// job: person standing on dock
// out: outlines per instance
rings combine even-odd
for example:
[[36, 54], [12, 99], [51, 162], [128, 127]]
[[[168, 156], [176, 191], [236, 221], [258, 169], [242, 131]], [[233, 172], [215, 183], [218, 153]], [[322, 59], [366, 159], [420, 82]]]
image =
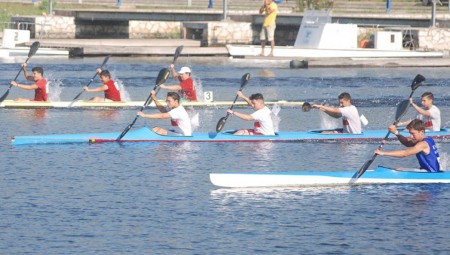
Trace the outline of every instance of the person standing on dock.
[[[313, 104], [312, 107], [319, 109], [327, 114], [332, 117], [337, 118], [342, 118], [343, 124], [343, 128], [342, 133], [347, 133], [358, 134], [362, 133], [361, 122], [357, 108], [352, 104], [352, 99], [350, 94], [346, 92], [342, 92], [338, 97], [340, 107], [339, 108], [317, 104]], [[333, 132], [339, 132], [338, 130]]]
[[254, 129], [245, 129], [239, 130], [234, 133], [236, 135], [275, 135], [273, 120], [273, 114], [271, 110], [265, 105], [263, 95], [259, 93], [253, 94], [248, 98], [240, 91], [237, 92], [238, 97], [243, 99], [256, 111], [251, 114], [240, 113], [230, 109], [227, 112], [234, 116], [238, 117], [244, 120], [254, 121]]
[[273, 56], [274, 46], [275, 48], [275, 42], [274, 37], [276, 26], [276, 19], [278, 11], [278, 5], [272, 0], [264, 0], [264, 5], [259, 9], [259, 13], [261, 14], [265, 13], [265, 17], [260, 34], [261, 46], [261, 56], [265, 56], [265, 51], [266, 41], [270, 41], [271, 45], [271, 50], [269, 56]]
[[[418, 112], [417, 119], [424, 121], [425, 125], [427, 131], [440, 131], [441, 127], [441, 114], [439, 108], [433, 105], [434, 95], [430, 92], [426, 92], [422, 94], [421, 99], [422, 108], [415, 104], [412, 98], [410, 98], [410, 102], [414, 109]], [[401, 126], [407, 125], [410, 121], [404, 121], [396, 125]]]
[[23, 70], [25, 78], [30, 81], [34, 81], [35, 83], [31, 85], [20, 84], [15, 81], [11, 81], [11, 85], [12, 85], [25, 90], [35, 90], [35, 96], [33, 100], [28, 99], [24, 98], [18, 98], [14, 100], [17, 101], [47, 101], [48, 99], [48, 84], [47, 80], [43, 77], [44, 72], [42, 67], [36, 67], [32, 68], [32, 71], [33, 75], [31, 76], [26, 69], [27, 65], [26, 63], [25, 63], [21, 65], [21, 66]]
[[409, 148], [403, 150], [391, 151], [383, 151], [379, 148], [374, 152], [381, 156], [388, 156], [400, 158], [409, 156], [416, 155], [421, 169], [413, 169], [399, 168], [396, 170], [412, 170], [416, 171], [439, 172], [440, 170], [440, 165], [439, 161], [440, 157], [434, 140], [430, 137], [426, 137], [425, 132], [425, 124], [422, 120], [414, 119], [405, 127], [411, 135], [409, 137], [405, 137], [398, 132], [395, 125], [391, 125], [389, 128], [389, 132], [395, 134], [400, 142], [404, 145]]
[[87, 92], [104, 92], [104, 97], [94, 97], [89, 100], [89, 101], [96, 102], [104, 102], [121, 101], [121, 97], [120, 93], [119, 88], [115, 82], [111, 78], [110, 72], [107, 70], [102, 70], [98, 67], [97, 72], [100, 78], [103, 83], [103, 85], [99, 87], [90, 89], [90, 88], [86, 86], [82, 89]]
[[159, 127], [153, 127], [152, 130], [156, 133], [162, 135], [177, 135], [192, 136], [192, 130], [191, 121], [187, 112], [184, 107], [180, 103], [180, 97], [178, 93], [174, 92], [167, 92], [166, 103], [168, 108], [170, 108], [169, 112], [159, 101], [156, 97], [156, 93], [153, 89], [151, 92], [151, 96], [156, 105], [160, 112], [161, 113], [150, 114], [146, 114], [140, 111], [136, 114], [144, 118], [161, 119], [171, 119], [171, 124], [177, 129], [169, 130]]
[[173, 77], [178, 80], [179, 80], [180, 83], [176, 85], [168, 85], [164, 84], [160, 85], [161, 88], [166, 89], [172, 91], [179, 91], [183, 100], [190, 101], [197, 101], [196, 89], [194, 83], [193, 79], [191, 77], [191, 69], [188, 67], [182, 67], [178, 73], [175, 71], [174, 64], [171, 64], [170, 66], [172, 73]]

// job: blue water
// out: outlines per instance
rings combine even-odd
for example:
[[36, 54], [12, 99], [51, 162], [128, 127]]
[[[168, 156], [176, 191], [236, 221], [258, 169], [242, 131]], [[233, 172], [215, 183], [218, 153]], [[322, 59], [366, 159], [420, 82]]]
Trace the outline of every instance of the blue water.
[[[378, 144], [360, 143], [222, 143], [218, 144], [185, 143], [72, 144], [66, 145], [10, 146], [10, 136], [58, 133], [117, 132], [123, 130], [134, 118], [137, 110], [0, 109], [0, 239], [0, 254], [449, 254], [450, 190], [449, 185], [380, 185], [345, 187], [318, 187], [279, 189], [220, 189], [210, 184], [208, 174], [212, 172], [265, 171], [355, 171], [371, 156]], [[291, 70], [279, 63], [266, 64], [244, 60], [190, 58], [181, 56], [178, 65], [190, 65], [203, 91], [213, 91], [216, 100], [233, 100], [242, 75], [248, 71], [253, 77], [243, 92], [247, 94], [262, 92], [267, 100], [295, 100], [337, 104], [337, 95], [344, 91], [350, 92], [360, 110], [369, 120], [368, 129], [384, 129], [393, 122], [397, 103], [409, 96], [412, 79], [420, 72], [428, 79], [413, 95], [417, 103], [423, 91], [432, 91], [441, 110], [443, 126], [450, 126], [448, 81], [450, 76], [446, 68], [339, 68]], [[29, 66], [42, 65], [60, 100], [71, 100], [92, 77], [103, 58], [65, 59], [32, 58]], [[171, 58], [118, 58], [112, 57], [107, 67], [124, 86], [131, 100], [144, 100], [153, 86], [158, 71], [171, 62]], [[280, 113], [280, 130], [290, 131], [338, 125], [335, 121], [314, 110], [304, 114], [299, 108], [284, 107]], [[225, 108], [200, 109], [201, 125], [197, 131], [211, 131], [226, 112]], [[22, 58], [0, 62], [1, 94], [17, 73]], [[373, 165], [415, 167], [415, 158], [396, 159], [378, 156]], [[450, 143], [439, 143], [443, 167], [449, 168]], [[167, 120], [139, 119], [134, 128], [167, 124]], [[225, 128], [251, 127], [249, 123], [231, 117]], [[30, 97], [32, 93], [12, 88], [9, 98]], [[397, 143], [385, 145], [386, 150], [403, 148]], [[411, 109], [405, 119], [415, 115]], [[243, 112], [252, 112], [247, 108], [238, 108]], [[91, 86], [100, 85], [97, 79]], [[95, 94], [83, 95], [85, 99]], [[18, 82], [25, 82], [21, 75]]]

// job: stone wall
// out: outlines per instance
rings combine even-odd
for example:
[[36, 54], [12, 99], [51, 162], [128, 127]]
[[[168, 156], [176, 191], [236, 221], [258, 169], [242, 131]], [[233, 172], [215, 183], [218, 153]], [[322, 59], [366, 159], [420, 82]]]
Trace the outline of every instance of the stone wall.
[[139, 39], [160, 38], [181, 38], [181, 22], [167, 22], [149, 21], [145, 21], [129, 20], [129, 26], [128, 30], [130, 39]]
[[[21, 29], [30, 30], [30, 37], [38, 39], [45, 38], [62, 39], [85, 38], [183, 38], [201, 40], [203, 46], [231, 44], [259, 44], [259, 31], [262, 25], [249, 22], [221, 21], [186, 22], [170, 21], [144, 21], [140, 20], [120, 21], [76, 21], [74, 17], [53, 15], [54, 16], [42, 16], [12, 17], [11, 21], [16, 24], [14, 29]], [[413, 38], [413, 47], [420, 50], [449, 52], [450, 46], [450, 28], [414, 28], [416, 29], [402, 30], [406, 39]], [[286, 23], [284, 24], [278, 24], [275, 35], [277, 45], [293, 45], [297, 34], [299, 25], [295, 24]], [[369, 34], [378, 28], [360, 28], [360, 35], [358, 39], [358, 44], [364, 35]]]
[[428, 50], [449, 51], [450, 49], [450, 29], [446, 28], [430, 28], [426, 29], [420, 29], [418, 32], [419, 45], [421, 49]]

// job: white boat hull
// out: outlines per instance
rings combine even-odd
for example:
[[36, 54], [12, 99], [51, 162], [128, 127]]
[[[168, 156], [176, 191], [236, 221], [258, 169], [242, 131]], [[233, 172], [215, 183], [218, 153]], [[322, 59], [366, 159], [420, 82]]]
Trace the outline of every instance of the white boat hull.
[[[295, 48], [292, 46], [276, 46], [274, 50], [274, 57], [304, 58], [443, 58], [443, 52], [424, 52], [405, 50], [384, 50], [360, 48], [354, 49], [317, 49]], [[261, 47], [256, 45], [226, 45], [230, 55], [233, 57], [260, 56], [261, 52]], [[269, 51], [265, 53], [268, 55]]]
[[[341, 185], [349, 185], [355, 171], [337, 172], [279, 172], [257, 173], [210, 173], [210, 179], [213, 184], [220, 187], [238, 188], [251, 187], [283, 187], [306, 186]], [[404, 184], [408, 183], [412, 184], [427, 183], [450, 183], [450, 172], [429, 173], [425, 172], [419, 172], [399, 171], [383, 167], [379, 167], [374, 170], [368, 170], [353, 184]]]

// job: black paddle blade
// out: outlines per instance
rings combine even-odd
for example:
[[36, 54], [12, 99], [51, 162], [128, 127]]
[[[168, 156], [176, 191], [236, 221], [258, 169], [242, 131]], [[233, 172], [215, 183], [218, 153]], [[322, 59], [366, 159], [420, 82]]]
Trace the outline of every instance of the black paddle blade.
[[416, 90], [419, 86], [423, 85], [421, 83], [426, 80], [425, 77], [420, 74], [417, 74], [413, 81], [411, 85], [411, 89], [414, 90]]
[[365, 164], [354, 174], [349, 182], [351, 184], [352, 184], [361, 176], [362, 176], [372, 163], [374, 160], [374, 158], [371, 159], [365, 162]]
[[0, 103], [4, 101], [7, 97], [9, 94], [10, 88], [12, 87], [9, 87], [2, 97], [0, 99]]
[[155, 82], [155, 86], [158, 86], [166, 82], [169, 77], [170, 73], [169, 69], [165, 68], [161, 69]]
[[103, 62], [100, 67], [101, 68], [107, 63], [111, 55], [107, 55], [109, 56], [106, 56]]
[[400, 120], [406, 113], [409, 107], [410, 103], [410, 101], [408, 100], [402, 100], [404, 101], [400, 102], [397, 108], [395, 120], [395, 121], [397, 124]]
[[178, 58], [182, 51], [184, 47], [182, 44], [180, 47], [179, 45], [176, 49], [176, 51], [175, 51], [173, 60], [172, 64], [174, 64]]
[[250, 73], [248, 73], [244, 74], [241, 78], [241, 85], [240, 90], [242, 90], [248, 82], [249, 81], [251, 77]]
[[305, 112], [309, 112], [311, 109], [311, 104], [307, 102], [304, 102], [302, 105], [302, 111]]
[[34, 42], [31, 46], [28, 54], [28, 58], [29, 58], [35, 55], [35, 54], [39, 48], [40, 47], [40, 43], [38, 41]]
[[218, 122], [216, 126], [216, 131], [217, 133], [222, 131], [223, 128], [225, 124], [227, 119], [226, 117], [222, 117]]

